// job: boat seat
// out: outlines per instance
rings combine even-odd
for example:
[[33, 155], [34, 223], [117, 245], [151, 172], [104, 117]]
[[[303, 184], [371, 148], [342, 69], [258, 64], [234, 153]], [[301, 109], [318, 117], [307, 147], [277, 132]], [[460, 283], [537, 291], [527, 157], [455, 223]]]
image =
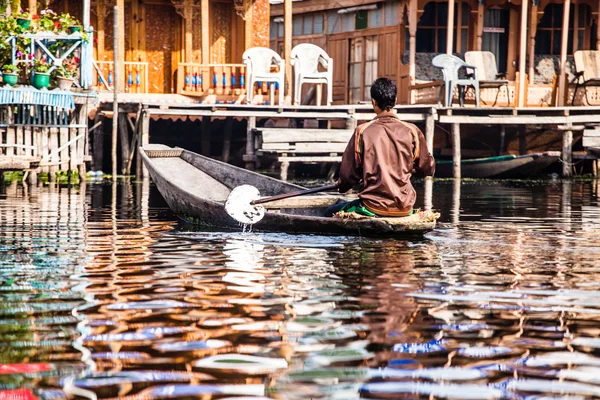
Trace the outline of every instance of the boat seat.
[[314, 129], [292, 128], [256, 128], [255, 132], [258, 140], [257, 155], [262, 156], [274, 155], [277, 162], [281, 163], [280, 173], [282, 181], [287, 179], [287, 171], [291, 162], [316, 163], [339, 163], [346, 146], [354, 131], [350, 129]]

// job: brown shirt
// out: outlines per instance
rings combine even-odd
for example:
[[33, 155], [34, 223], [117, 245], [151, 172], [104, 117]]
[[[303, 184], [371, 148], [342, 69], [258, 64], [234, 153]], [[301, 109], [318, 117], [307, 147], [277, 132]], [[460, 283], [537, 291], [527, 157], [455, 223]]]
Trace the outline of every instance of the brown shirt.
[[366, 208], [378, 215], [385, 216], [400, 216], [409, 214], [416, 200], [416, 193], [410, 181], [413, 172], [419, 172], [426, 176], [433, 176], [435, 169], [435, 160], [429, 152], [422, 132], [415, 125], [401, 121], [393, 112], [382, 112], [371, 122], [361, 125], [356, 129], [343, 154], [338, 185], [342, 194], [361, 182], [359, 197]]

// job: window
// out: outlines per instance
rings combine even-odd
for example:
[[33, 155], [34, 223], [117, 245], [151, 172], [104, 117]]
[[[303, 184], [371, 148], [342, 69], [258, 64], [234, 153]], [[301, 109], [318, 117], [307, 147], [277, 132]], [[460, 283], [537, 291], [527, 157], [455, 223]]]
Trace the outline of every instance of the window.
[[283, 23], [280, 18], [273, 18], [271, 19], [270, 28], [270, 38], [273, 39], [280, 37], [279, 38], [283, 37], [284, 31]]
[[[560, 55], [562, 35], [562, 24], [564, 4], [549, 4], [544, 9], [544, 15], [538, 23], [536, 35], [536, 40], [535, 53], [545, 55]], [[579, 50], [590, 48], [591, 44], [595, 41], [595, 36], [588, 35], [586, 38], [586, 31], [591, 33], [592, 29], [591, 7], [586, 4], [572, 4], [570, 8], [568, 41], [567, 42], [567, 53], [571, 53], [575, 50]]]
[[[445, 2], [430, 2], [425, 5], [423, 14], [417, 26], [416, 43], [416, 51], [424, 53], [440, 53], [446, 51], [448, 12], [448, 4]], [[461, 6], [460, 13], [456, 4], [455, 17], [456, 23], [453, 38], [453, 47], [455, 52], [463, 53], [467, 48], [468, 29], [470, 6], [465, 3], [460, 3]]]
[[376, 28], [384, 26], [391, 26], [398, 25], [398, 13], [399, 1], [391, 1], [376, 5], [364, 6], [365, 8], [354, 10], [333, 10], [328, 12], [327, 17], [327, 33], [329, 34]]
[[309, 14], [305, 15], [297, 15], [293, 17], [293, 36], [309, 35], [316, 34], [322, 34], [324, 30], [324, 18], [323, 14]]

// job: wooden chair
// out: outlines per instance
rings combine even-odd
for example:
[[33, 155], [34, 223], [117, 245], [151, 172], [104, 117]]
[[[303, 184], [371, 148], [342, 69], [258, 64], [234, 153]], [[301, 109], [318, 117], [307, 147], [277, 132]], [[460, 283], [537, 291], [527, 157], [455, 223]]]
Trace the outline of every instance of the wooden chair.
[[587, 89], [588, 86], [600, 86], [600, 51], [592, 50], [583, 50], [574, 52], [574, 57], [576, 72], [574, 80], [576, 85], [572, 100], [572, 106], [574, 103], [577, 92], [580, 87], [584, 87], [586, 101], [589, 106], [590, 102], [588, 98]]
[[493, 88], [497, 89], [497, 93], [494, 102], [491, 106], [495, 106], [498, 100], [501, 87], [505, 87], [509, 105], [511, 104], [510, 93], [508, 86], [509, 82], [506, 78], [506, 72], [498, 73], [496, 61], [494, 54], [488, 51], [469, 51], [464, 54], [465, 62], [476, 67], [479, 75], [479, 88]]
[[[246, 93], [247, 103], [252, 103], [253, 90], [255, 82], [271, 82], [279, 84], [279, 104], [282, 105], [284, 101], [284, 78], [285, 62], [276, 52], [268, 48], [262, 47], [254, 47], [245, 51], [242, 56], [243, 62], [246, 66]], [[270, 72], [273, 65], [279, 69], [275, 72]]]
[[[294, 72], [294, 104], [300, 104], [301, 94], [301, 88], [303, 83], [311, 83], [318, 84], [317, 91], [317, 104], [320, 105], [321, 95], [321, 83], [327, 84], [327, 105], [332, 104], [333, 80], [333, 61], [323, 49], [315, 45], [307, 43], [303, 43], [294, 47], [291, 52], [291, 62]], [[319, 64], [326, 70], [319, 72]]]
[[[440, 54], [432, 59], [432, 65], [442, 69], [443, 75], [443, 83], [440, 89], [439, 98], [441, 101], [442, 91], [445, 87], [445, 107], [451, 107], [454, 87], [457, 87], [459, 91], [459, 103], [462, 107], [464, 103], [464, 92], [466, 87], [473, 87], [475, 92], [476, 104], [478, 108], [480, 104], [479, 91], [479, 83], [476, 67], [468, 64], [458, 57], [448, 54]], [[459, 72], [464, 67], [468, 73], [468, 77], [464, 78], [459, 77]]]

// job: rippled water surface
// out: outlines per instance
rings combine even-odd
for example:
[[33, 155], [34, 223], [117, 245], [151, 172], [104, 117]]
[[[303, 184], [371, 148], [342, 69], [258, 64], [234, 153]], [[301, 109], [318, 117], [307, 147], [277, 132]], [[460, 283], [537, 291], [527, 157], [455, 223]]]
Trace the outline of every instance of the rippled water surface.
[[15, 185], [0, 189], [0, 399], [126, 398], [133, 399], [199, 398], [208, 399], [505, 398], [600, 398], [600, 213], [597, 182], [469, 182], [435, 181], [433, 206], [443, 214], [440, 225], [422, 240], [410, 240], [203, 231], [177, 221], [153, 186], [145, 184], [89, 185], [78, 188], [31, 188]]

